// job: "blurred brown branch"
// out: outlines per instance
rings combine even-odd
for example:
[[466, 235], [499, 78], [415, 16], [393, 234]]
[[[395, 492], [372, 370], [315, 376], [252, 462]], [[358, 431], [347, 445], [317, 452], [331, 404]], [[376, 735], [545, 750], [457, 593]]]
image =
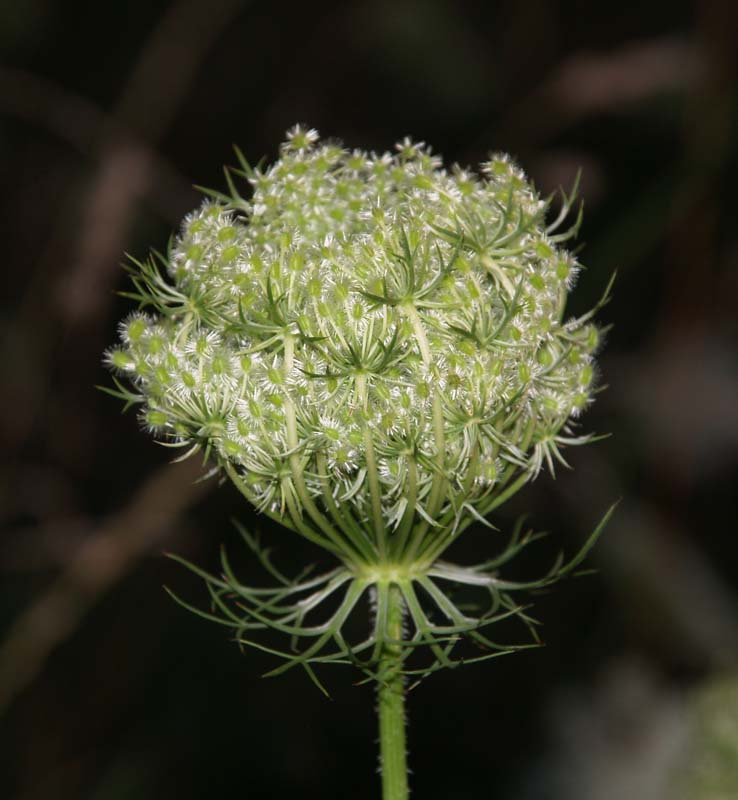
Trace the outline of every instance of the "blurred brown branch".
[[84, 157], [94, 162], [101, 158], [101, 142], [106, 132], [131, 151], [139, 152], [150, 168], [153, 178], [148, 187], [147, 196], [157, 214], [173, 224], [178, 222], [179, 198], [195, 194], [188, 181], [165, 159], [158, 154], [136, 129], [129, 126], [117, 115], [106, 113], [82, 96], [41, 77], [16, 68], [0, 66], [0, 114], [15, 117], [46, 130], [70, 145]]
[[[133, 68], [113, 115], [114, 119], [141, 133], [144, 140], [152, 144], [157, 142], [172, 122], [198, 68], [209, 50], [247, 0], [227, 0], [206, 6], [196, 0], [182, 0], [171, 7], [150, 36]], [[98, 315], [115, 279], [115, 272], [109, 267], [116, 266], [128, 238], [135, 202], [154, 183], [150, 160], [144, 152], [119, 139], [116, 126], [105, 132], [100, 145], [102, 163], [97, 179], [89, 191], [86, 207], [82, 214], [81, 232], [71, 273], [64, 282], [60, 299], [68, 320], [81, 320]]]
[[139, 559], [155, 550], [174, 529], [178, 520], [211, 488], [207, 482], [193, 483], [201, 474], [201, 466], [195, 458], [176, 465], [165, 465], [141, 485], [126, 507], [101, 526], [81, 547], [62, 573], [15, 621], [0, 648], [0, 712], [37, 676], [53, 649], [73, 634], [89, 610], [111, 586], [123, 577]]
[[599, 112], [616, 111], [626, 106], [645, 101], [660, 93], [686, 90], [698, 82], [704, 69], [704, 59], [701, 50], [692, 42], [669, 37], [663, 37], [628, 44], [608, 53], [576, 53], [563, 60], [554, 73], [510, 111], [499, 135], [505, 141], [524, 141], [531, 147], [551, 138], [583, 117]]
[[[13, 416], [12, 430], [5, 431], [11, 444], [20, 447], [34, 427], [45, 404], [53, 372], [48, 367], [70, 330], [85, 331], [85, 341], [97, 341], [118, 275], [118, 263], [128, 243], [136, 205], [143, 196], [152, 197], [161, 215], [173, 222], [182, 213], [182, 202], [192, 205], [195, 196], [187, 183], [153, 148], [171, 124], [203, 59], [246, 0], [228, 0], [206, 5], [194, 0], [174, 2], [145, 42], [113, 113], [105, 114], [83, 98], [19, 70], [0, 68], [0, 110], [43, 126], [98, 163], [97, 173], [80, 205], [60, 199], [57, 225], [46, 243], [13, 322], [8, 327], [7, 354], [21, 359], [25, 371], [15, 374], [6, 399], [24, 411]], [[142, 484], [128, 505], [83, 546], [50, 587], [14, 622], [0, 651], [0, 709], [35, 678], [53, 648], [72, 634], [95, 601], [170, 531], [177, 519], [209, 489], [211, 484], [191, 484], [200, 471], [192, 462], [166, 467]], [[57, 292], [36, 291], [51, 278]], [[69, 257], [70, 268], [57, 275], [58, 264]]]

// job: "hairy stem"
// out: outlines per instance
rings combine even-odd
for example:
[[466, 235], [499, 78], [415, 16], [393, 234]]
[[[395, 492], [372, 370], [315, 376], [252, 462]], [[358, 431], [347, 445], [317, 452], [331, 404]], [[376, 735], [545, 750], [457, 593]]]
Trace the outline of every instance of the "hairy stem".
[[392, 639], [385, 642], [380, 660], [378, 684], [378, 706], [383, 800], [405, 800], [409, 797], [406, 754], [405, 710], [405, 682], [402, 674], [403, 658], [402, 645], [398, 643], [402, 638], [404, 603], [402, 592], [398, 586], [392, 585], [388, 589], [387, 630]]

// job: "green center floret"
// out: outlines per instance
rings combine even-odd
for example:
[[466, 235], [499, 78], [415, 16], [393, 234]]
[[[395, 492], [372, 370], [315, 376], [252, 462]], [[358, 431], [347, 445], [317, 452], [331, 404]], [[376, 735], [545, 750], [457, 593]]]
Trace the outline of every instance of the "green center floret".
[[155, 258], [136, 267], [136, 297], [153, 312], [133, 314], [121, 327], [121, 346], [109, 353], [109, 364], [132, 381], [145, 424], [171, 444], [207, 449], [254, 504], [335, 553], [349, 565], [432, 563], [460, 530], [498, 505], [511, 490], [561, 458], [560, 447], [586, 440], [571, 433], [569, 421], [590, 403], [595, 372], [592, 357], [600, 339], [589, 315], [565, 321], [565, 303], [579, 267], [574, 257], [559, 246], [571, 232], [557, 235], [544, 218], [548, 206], [506, 155], [492, 156], [477, 175], [455, 167], [447, 170], [425, 145], [402, 141], [394, 155], [345, 150], [333, 144], [320, 144], [314, 131], [294, 128], [274, 164], [263, 171], [243, 165], [252, 193], [242, 198], [229, 176], [230, 196], [220, 195], [186, 218], [161, 271]]

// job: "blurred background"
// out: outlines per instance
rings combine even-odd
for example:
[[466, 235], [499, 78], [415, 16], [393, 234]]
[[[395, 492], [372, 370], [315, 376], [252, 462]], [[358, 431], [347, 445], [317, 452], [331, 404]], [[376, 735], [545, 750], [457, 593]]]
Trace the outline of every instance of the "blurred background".
[[[514, 153], [543, 193], [570, 186], [582, 167], [584, 273], [572, 303], [573, 313], [593, 305], [616, 268], [615, 298], [599, 318], [611, 327], [600, 362], [601, 393], [584, 426], [612, 437], [570, 453], [573, 471], [540, 478], [494, 518], [504, 531], [522, 510], [553, 535], [512, 570], [532, 576], [545, 570], [559, 547], [572, 552], [614, 499], [622, 503], [590, 560], [597, 574], [567, 582], [536, 602], [547, 647], [432, 677], [410, 694], [410, 754], [416, 798], [520, 800], [727, 800], [738, 796], [738, 543], [736, 532], [738, 445], [738, 194], [738, 5], [732, 0], [646, 0], [636, 3], [398, 0], [259, 3], [247, 0], [9, 0], [0, 4], [0, 224], [2, 235], [0, 466], [0, 797], [22, 800], [378, 797], [373, 691], [348, 670], [323, 673], [333, 697], [327, 701], [301, 673], [263, 681], [270, 658], [236, 648], [226, 631], [187, 614], [164, 594], [163, 583], [195, 603], [206, 603], [199, 580], [162, 555], [169, 550], [214, 569], [223, 541], [247, 578], [261, 579], [228, 520], [234, 515], [272, 539], [275, 561], [286, 571], [323, 555], [253, 517], [230, 486], [193, 482], [203, 471], [195, 460], [175, 465], [96, 384], [110, 383], [100, 358], [130, 304], [115, 294], [127, 285], [120, 265], [126, 252], [142, 258], [150, 246], [162, 248], [184, 214], [201, 201], [193, 185], [223, 187], [222, 168], [236, 143], [252, 162], [273, 158], [287, 128], [300, 121], [352, 146], [382, 151], [407, 134], [427, 142], [449, 162], [474, 165], [492, 149]], [[466, 538], [457, 559], [490, 557], [502, 542], [484, 529]]]

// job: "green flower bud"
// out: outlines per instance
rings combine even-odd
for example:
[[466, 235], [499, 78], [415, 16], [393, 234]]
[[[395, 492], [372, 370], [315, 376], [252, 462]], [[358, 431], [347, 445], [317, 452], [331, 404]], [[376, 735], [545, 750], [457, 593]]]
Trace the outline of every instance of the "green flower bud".
[[145, 417], [147, 424], [154, 428], [163, 427], [168, 421], [168, 417], [164, 412], [156, 410], [151, 410], [147, 412]]

